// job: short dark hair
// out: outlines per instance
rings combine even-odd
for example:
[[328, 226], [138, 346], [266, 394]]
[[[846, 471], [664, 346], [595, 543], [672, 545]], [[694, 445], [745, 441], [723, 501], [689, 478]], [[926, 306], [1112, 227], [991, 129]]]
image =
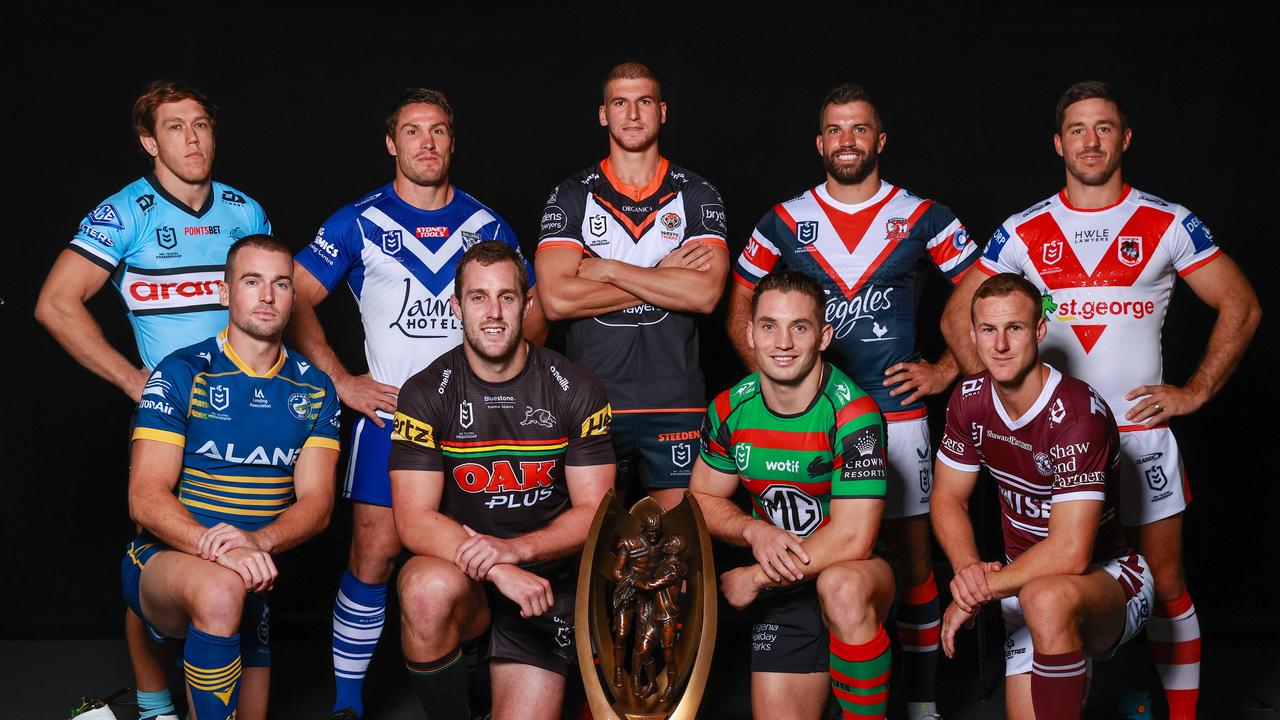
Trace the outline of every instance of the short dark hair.
[[857, 102], [864, 102], [871, 106], [878, 131], [884, 132], [884, 123], [877, 106], [868, 92], [860, 85], [845, 83], [834, 88], [826, 95], [820, 108], [818, 131], [822, 133], [826, 109], [832, 105], [842, 105]]
[[977, 302], [981, 299], [997, 297], [1006, 297], [1010, 295], [1022, 295], [1029, 299], [1036, 310], [1036, 319], [1041, 316], [1043, 305], [1043, 296], [1040, 290], [1022, 275], [1014, 273], [1000, 273], [989, 278], [982, 283], [974, 293], [971, 303], [971, 317], [973, 317]]
[[639, 62], [624, 62], [613, 67], [607, 75], [602, 86], [602, 95], [607, 103], [607, 85], [614, 80], [633, 79], [649, 79], [655, 84], [656, 99], [661, 102], [661, 86], [657, 77], [649, 67]]
[[1127, 105], [1115, 87], [1105, 82], [1092, 80], [1078, 82], [1072, 85], [1062, 94], [1057, 103], [1055, 134], [1061, 134], [1066, 111], [1074, 103], [1089, 99], [1101, 99], [1111, 102], [1115, 107], [1120, 118], [1121, 130], [1129, 129]]
[[234, 259], [242, 249], [250, 247], [281, 253], [292, 257], [289, 247], [283, 242], [271, 235], [265, 234], [252, 234], [239, 239], [230, 247], [227, 254], [224, 275], [229, 281]]
[[751, 298], [751, 312], [753, 320], [756, 315], [759, 299], [765, 292], [775, 290], [781, 292], [798, 292], [808, 296], [814, 301], [818, 322], [824, 322], [824, 311], [826, 300], [822, 287], [815, 279], [801, 272], [790, 270], [778, 270], [768, 274], [758, 283]]
[[406, 106], [419, 103], [434, 105], [440, 108], [445, 114], [450, 133], [453, 131], [454, 119], [454, 113], [445, 95], [438, 91], [425, 88], [416, 87], [405, 89], [394, 105], [388, 110], [385, 120], [387, 137], [394, 137], [397, 129], [399, 112]]
[[487, 267], [500, 262], [507, 261], [513, 263], [516, 268], [522, 297], [526, 297], [529, 284], [529, 278], [525, 260], [518, 250], [501, 241], [494, 240], [477, 243], [467, 250], [460, 259], [456, 268], [454, 288], [454, 296], [461, 299], [463, 273], [468, 264], [475, 262]]
[[157, 80], [149, 84], [135, 101], [132, 111], [133, 128], [139, 135], [154, 136], [156, 123], [156, 111], [160, 105], [190, 99], [200, 104], [209, 118], [212, 125], [216, 128], [216, 108], [205, 94], [193, 86], [170, 80]]

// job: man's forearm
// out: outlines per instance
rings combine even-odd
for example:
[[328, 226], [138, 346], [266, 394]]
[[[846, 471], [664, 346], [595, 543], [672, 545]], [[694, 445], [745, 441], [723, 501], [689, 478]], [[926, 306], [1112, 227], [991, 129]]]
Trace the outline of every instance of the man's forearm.
[[1240, 360], [1260, 323], [1261, 309], [1254, 297], [1223, 304], [1210, 334], [1205, 354], [1196, 370], [1185, 386], [1195, 392], [1206, 402], [1216, 395], [1222, 388]]
[[328, 497], [303, 496], [268, 525], [250, 534], [259, 548], [266, 553], [277, 554], [293, 548], [309, 539], [324, 529], [328, 524], [333, 504], [332, 492]]
[[551, 523], [540, 529], [511, 539], [522, 564], [557, 559], [571, 555], [582, 549], [588, 531], [596, 510], [594, 507], [580, 506], [573, 507], [556, 517]]
[[1073, 559], [1076, 554], [1054, 542], [1051, 537], [1035, 544], [1012, 562], [995, 572], [987, 571], [985, 575], [986, 584], [997, 600], [1017, 595], [1023, 586], [1037, 578], [1056, 575], [1079, 575], [1089, 568], [1087, 563], [1080, 563]]
[[348, 377], [350, 373], [327, 342], [326, 335], [316, 313], [314, 306], [304, 301], [295, 302], [288, 330], [291, 344], [314, 364], [318, 368], [330, 376], [336, 382], [341, 378]]
[[745, 513], [729, 499], [704, 493], [694, 493], [705, 519], [710, 534], [717, 539], [735, 546], [742, 547], [750, 546], [744, 536], [744, 532], [747, 526], [758, 521]]
[[108, 343], [99, 325], [82, 303], [69, 303], [42, 302], [38, 305], [36, 316], [38, 320], [75, 361], [94, 374], [119, 388], [135, 402], [139, 400], [142, 387], [145, 383], [144, 372]]
[[395, 521], [399, 539], [406, 549], [417, 555], [437, 558], [452, 563], [458, 547], [468, 536], [462, 525], [438, 511], [422, 509], [412, 512], [413, 517], [408, 517], [409, 513], [395, 513]]
[[171, 548], [192, 555], [199, 555], [198, 540], [207, 529], [192, 517], [190, 513], [170, 490], [139, 491], [131, 490], [129, 497], [131, 515], [135, 522]]
[[753, 352], [747, 342], [747, 327], [751, 321], [750, 292], [743, 291], [735, 280], [731, 285], [729, 305], [727, 314], [726, 331], [736, 352], [746, 368], [751, 372], [758, 370]]
[[545, 316], [551, 320], [565, 320], [596, 316], [637, 306], [643, 303], [641, 299], [610, 283], [604, 283], [573, 276], [561, 276], [539, 282], [539, 294]]
[[969, 518], [967, 502], [963, 503], [941, 499], [935, 493], [930, 509], [933, 530], [939, 544], [942, 548], [955, 572], [980, 560], [972, 525]]
[[714, 310], [723, 290], [724, 275], [713, 270], [704, 271], [685, 268], [659, 267], [646, 268], [618, 261], [610, 265], [609, 278], [612, 284], [654, 306], [673, 311], [709, 314]]
[[946, 302], [940, 323], [940, 330], [958, 368], [958, 375], [964, 375], [981, 372], [983, 368], [971, 336], [971, 307], [973, 294], [987, 276], [974, 264], [966, 271]]

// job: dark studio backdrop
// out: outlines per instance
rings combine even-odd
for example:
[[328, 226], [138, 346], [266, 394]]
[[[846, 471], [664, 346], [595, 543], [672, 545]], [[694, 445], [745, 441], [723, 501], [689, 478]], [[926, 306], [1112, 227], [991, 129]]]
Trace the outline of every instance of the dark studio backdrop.
[[[637, 58], [657, 70], [671, 111], [662, 138], [663, 154], [707, 177], [724, 194], [735, 255], [764, 210], [823, 179], [813, 143], [818, 103], [829, 88], [845, 80], [861, 81], [876, 95], [890, 134], [882, 165], [884, 178], [951, 206], [977, 238], [986, 238], [1002, 219], [1059, 189], [1064, 169], [1051, 144], [1053, 106], [1061, 90], [1076, 79], [1103, 78], [1128, 95], [1135, 140], [1125, 160], [1126, 179], [1141, 189], [1192, 207], [1245, 270], [1267, 309], [1276, 292], [1266, 264], [1275, 257], [1276, 139], [1272, 75], [1276, 12], [1263, 4], [1097, 4], [1028, 9], [1012, 5], [879, 7], [831, 4], [805, 9], [790, 3], [760, 17], [688, 7], [561, 5], [512, 9], [493, 3], [207, 3], [185, 8], [157, 1], [121, 7], [44, 2], [5, 12], [7, 155], [3, 242], [4, 420], [0, 492], [0, 639], [116, 636], [120, 627], [119, 560], [132, 531], [125, 500], [129, 403], [120, 392], [76, 365], [31, 317], [39, 285], [85, 213], [147, 169], [128, 124], [131, 103], [146, 82], [163, 76], [187, 80], [204, 89], [221, 108], [215, 176], [260, 200], [281, 239], [300, 249], [330, 213], [392, 177], [381, 125], [385, 108], [405, 85], [426, 85], [446, 92], [458, 116], [452, 180], [506, 217], [531, 252], [544, 199], [558, 181], [604, 156], [607, 138], [595, 119], [602, 76], [616, 62]], [[1275, 371], [1278, 359], [1274, 317], [1268, 317], [1226, 390], [1198, 414], [1175, 422], [1196, 497], [1185, 523], [1187, 571], [1208, 642], [1280, 637], [1280, 612], [1269, 592], [1276, 574]], [[349, 507], [340, 500], [329, 532], [284, 559], [276, 611], [314, 619], [321, 637], [350, 536]], [[1179, 282], [1165, 326], [1165, 378], [1174, 384], [1189, 378], [1202, 353], [1214, 316]], [[322, 306], [321, 317], [339, 354], [353, 369], [364, 368], [360, 324], [345, 288]], [[722, 310], [702, 327], [708, 390], [717, 392], [743, 373], [724, 336]], [[137, 358], [122, 305], [109, 285], [89, 305], [112, 343]], [[926, 293], [920, 343], [931, 358], [941, 349], [935, 322], [946, 288], [935, 274]]]

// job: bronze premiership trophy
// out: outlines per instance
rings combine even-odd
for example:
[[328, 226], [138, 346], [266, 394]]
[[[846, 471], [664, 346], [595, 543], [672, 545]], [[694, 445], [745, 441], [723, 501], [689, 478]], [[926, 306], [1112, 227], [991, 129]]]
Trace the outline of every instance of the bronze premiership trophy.
[[644, 498], [626, 512], [611, 489], [602, 500], [587, 537], [580, 566], [576, 600], [575, 625], [578, 659], [592, 716], [598, 720], [693, 720], [705, 691], [715, 640], [717, 593], [709, 533], [694, 496], [686, 490], [682, 503], [667, 512], [652, 498]]

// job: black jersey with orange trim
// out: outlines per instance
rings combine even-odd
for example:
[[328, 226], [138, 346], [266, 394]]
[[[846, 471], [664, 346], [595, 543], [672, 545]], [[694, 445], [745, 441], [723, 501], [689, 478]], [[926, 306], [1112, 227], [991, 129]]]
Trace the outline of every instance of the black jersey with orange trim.
[[[602, 386], [587, 370], [550, 350], [529, 344], [529, 358], [519, 376], [501, 383], [488, 383], [473, 375], [461, 345], [455, 348], [409, 379], [401, 389], [394, 421], [389, 470], [444, 471], [445, 477], [440, 512], [484, 534], [507, 539], [540, 529], [571, 507], [564, 467], [613, 464], [614, 455], [609, 434], [611, 411]], [[528, 567], [549, 577], [564, 569], [560, 560]]]
[[[612, 173], [607, 159], [561, 183], [549, 196], [542, 218], [538, 250], [566, 246], [589, 256], [617, 260], [643, 267], [654, 267], [673, 250], [694, 239], [727, 248], [724, 204], [718, 191], [705, 179], [663, 158], [653, 180], [645, 188], [625, 184]], [[700, 367], [695, 315], [643, 304], [636, 307], [571, 322], [566, 345], [569, 357], [586, 365], [602, 380], [615, 411], [668, 410], [701, 410], [705, 405], [703, 377]]]

